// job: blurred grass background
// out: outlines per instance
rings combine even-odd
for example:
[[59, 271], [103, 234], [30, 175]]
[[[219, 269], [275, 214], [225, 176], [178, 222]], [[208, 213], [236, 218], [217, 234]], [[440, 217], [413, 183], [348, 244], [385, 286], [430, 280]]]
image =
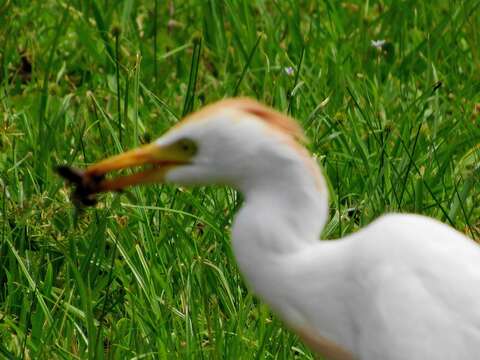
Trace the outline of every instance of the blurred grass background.
[[5, 0], [0, 2], [0, 359], [313, 359], [313, 355], [246, 288], [236, 266], [229, 243], [229, 226], [240, 202], [235, 191], [225, 188], [201, 188], [189, 189], [162, 186], [134, 189], [128, 194], [105, 196], [97, 207], [78, 214], [68, 197], [68, 190], [53, 170], [56, 164], [88, 165], [96, 160], [154, 139], [186, 114], [222, 97], [241, 95], [256, 98], [299, 119], [311, 140], [309, 147], [329, 176], [331, 191], [331, 220], [323, 233], [326, 238], [337, 238], [356, 230], [386, 211], [406, 211], [426, 214], [448, 223], [475, 239], [480, 241], [480, 30], [479, 1], [412, 1], [252, 0], [121, 1], [101, 0], [46, 1]]

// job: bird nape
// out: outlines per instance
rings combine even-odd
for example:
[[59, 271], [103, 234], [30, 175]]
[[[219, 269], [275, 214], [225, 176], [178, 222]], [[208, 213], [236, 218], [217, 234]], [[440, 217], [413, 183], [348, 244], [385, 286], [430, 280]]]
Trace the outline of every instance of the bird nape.
[[[119, 190], [132, 185], [165, 182], [183, 185], [227, 184], [241, 191], [245, 198], [244, 205], [236, 216], [232, 231], [234, 253], [240, 269], [251, 288], [262, 299], [315, 351], [330, 359], [437, 359], [477, 359], [480, 346], [480, 247], [470, 239], [445, 224], [424, 216], [409, 214], [386, 214], [360, 231], [335, 241], [322, 241], [318, 239], [328, 217], [328, 193], [325, 180], [318, 166], [302, 145], [303, 133], [298, 124], [287, 116], [253, 100], [240, 98], [223, 100], [208, 106], [189, 116], [151, 144], [101, 161], [83, 171], [63, 170], [62, 175], [77, 185], [76, 195], [92, 204], [96, 193]], [[104, 176], [113, 171], [138, 166], [147, 167], [133, 174], [109, 179]]]

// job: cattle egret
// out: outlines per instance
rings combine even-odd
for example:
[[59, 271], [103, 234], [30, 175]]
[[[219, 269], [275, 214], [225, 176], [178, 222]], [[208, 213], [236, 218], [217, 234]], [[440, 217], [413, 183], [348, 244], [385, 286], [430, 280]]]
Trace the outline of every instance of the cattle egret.
[[[480, 352], [480, 247], [473, 241], [454, 229], [432, 218], [410, 214], [389, 214], [382, 216], [360, 231], [335, 241], [320, 241], [319, 237], [328, 217], [328, 189], [320, 168], [302, 145], [303, 134], [297, 123], [285, 115], [249, 99], [227, 99], [209, 106], [189, 116], [153, 143], [96, 163], [80, 174], [70, 176], [80, 178], [77, 191], [91, 201], [91, 196], [99, 192], [120, 190], [131, 185], [160, 182], [188, 185], [224, 184], [232, 186], [244, 194], [244, 204], [235, 219], [232, 230], [234, 253], [240, 269], [249, 285], [313, 350], [329, 359], [390, 360], [463, 359], [478, 359]], [[106, 180], [105, 175], [112, 171], [146, 164], [147, 169], [128, 175]]]

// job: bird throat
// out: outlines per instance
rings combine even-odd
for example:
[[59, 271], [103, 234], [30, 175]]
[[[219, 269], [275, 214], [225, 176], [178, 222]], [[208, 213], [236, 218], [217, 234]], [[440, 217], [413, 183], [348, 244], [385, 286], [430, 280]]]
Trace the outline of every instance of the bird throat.
[[[241, 270], [255, 288], [254, 281], [263, 281], [258, 277], [262, 272], [259, 267], [272, 267], [279, 256], [292, 254], [298, 251], [302, 251], [318, 242], [328, 215], [328, 197], [325, 181], [318, 167], [311, 158], [308, 158], [313, 164], [301, 159], [283, 167], [284, 171], [279, 175], [253, 185], [243, 191], [245, 199], [243, 206], [235, 217], [232, 233], [234, 251]], [[316, 171], [316, 177], [312, 176], [312, 166]], [[266, 275], [270, 269], [264, 269]]]

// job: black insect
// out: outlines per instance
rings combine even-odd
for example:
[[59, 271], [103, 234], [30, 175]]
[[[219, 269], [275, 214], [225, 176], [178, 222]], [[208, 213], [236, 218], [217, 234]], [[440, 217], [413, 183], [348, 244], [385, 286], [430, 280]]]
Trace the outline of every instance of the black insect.
[[74, 191], [72, 192], [71, 199], [77, 207], [92, 206], [97, 203], [96, 195], [100, 190], [100, 184], [104, 179], [104, 175], [86, 175], [84, 171], [68, 166], [58, 166], [55, 171], [70, 183], [74, 185]]

